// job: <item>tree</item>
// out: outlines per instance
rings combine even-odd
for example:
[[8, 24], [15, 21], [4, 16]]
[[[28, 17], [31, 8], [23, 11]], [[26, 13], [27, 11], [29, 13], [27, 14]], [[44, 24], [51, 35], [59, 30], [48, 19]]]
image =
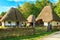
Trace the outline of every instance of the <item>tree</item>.
[[38, 0], [37, 0], [35, 4], [35, 5], [37, 8], [38, 9], [38, 13], [40, 13], [40, 11], [41, 11], [43, 7], [40, 1]]
[[58, 16], [60, 17], [60, 0], [59, 1], [55, 7], [54, 9]]
[[23, 14], [25, 17], [26, 19], [31, 13], [31, 9], [32, 5], [28, 2], [26, 2], [20, 9], [20, 10]]
[[37, 14], [39, 14], [40, 13], [44, 6], [48, 5], [52, 5], [52, 3], [48, 0], [36, 0], [35, 6], [37, 7]]
[[31, 14], [35, 14], [33, 15], [37, 16], [37, 9], [34, 4], [32, 4], [28, 2], [27, 2], [23, 5], [21, 5], [23, 6], [18, 9], [21, 11], [25, 18], [26, 18]]
[[[49, 5], [53, 6], [52, 5], [52, 3], [48, 0], [36, 0], [36, 2], [34, 3], [27, 2], [22, 5], [21, 8], [18, 4], [18, 9], [24, 16], [26, 19], [30, 14], [34, 14], [36, 18], [39, 13], [40, 13], [44, 6]], [[55, 6], [54, 7], [55, 9]]]
[[7, 13], [5, 12], [1, 12], [1, 14], [0, 15], [3, 16]]
[[42, 0], [42, 5], [45, 6], [51, 4], [50, 0]]

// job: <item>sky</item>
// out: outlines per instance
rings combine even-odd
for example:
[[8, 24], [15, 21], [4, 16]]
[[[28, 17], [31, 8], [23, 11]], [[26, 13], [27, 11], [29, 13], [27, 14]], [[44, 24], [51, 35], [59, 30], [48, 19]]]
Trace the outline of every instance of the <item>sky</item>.
[[[18, 4], [21, 5], [25, 3], [26, 2], [35, 2], [37, 0], [0, 0], [0, 13], [3, 12], [8, 11], [11, 7], [15, 7], [16, 8]], [[58, 0], [49, 0], [53, 3], [58, 2]]]

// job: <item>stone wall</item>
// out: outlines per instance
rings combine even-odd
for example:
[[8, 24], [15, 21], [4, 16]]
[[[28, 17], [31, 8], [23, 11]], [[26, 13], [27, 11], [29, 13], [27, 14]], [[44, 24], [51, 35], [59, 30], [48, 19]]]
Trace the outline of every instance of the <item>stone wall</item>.
[[22, 36], [29, 35], [33, 35], [34, 33], [34, 28], [9, 28], [5, 29], [0, 29], [0, 37], [3, 37], [12, 36], [10, 37], [15, 36]]

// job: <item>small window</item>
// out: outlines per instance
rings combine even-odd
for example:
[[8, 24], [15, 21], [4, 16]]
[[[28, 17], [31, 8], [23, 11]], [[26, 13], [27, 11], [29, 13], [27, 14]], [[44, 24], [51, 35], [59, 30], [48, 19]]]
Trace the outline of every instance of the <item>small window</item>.
[[57, 24], [58, 26], [58, 23]]
[[10, 20], [8, 23], [11, 24]]
[[19, 26], [19, 21], [18, 22], [17, 20], [16, 25]]

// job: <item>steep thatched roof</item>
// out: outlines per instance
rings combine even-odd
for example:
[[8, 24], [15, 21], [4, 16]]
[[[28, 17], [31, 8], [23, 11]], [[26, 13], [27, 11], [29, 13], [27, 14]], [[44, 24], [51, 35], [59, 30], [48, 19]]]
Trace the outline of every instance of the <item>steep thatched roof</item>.
[[15, 8], [11, 7], [13, 8], [9, 8], [11, 9], [4, 15], [0, 21], [25, 21], [25, 19], [21, 13], [22, 12], [20, 12]]
[[2, 17], [3, 16], [0, 16], [0, 20]]
[[36, 21], [40, 20], [41, 19], [46, 22], [55, 21], [60, 21], [60, 19], [56, 13], [54, 11], [50, 5], [49, 6], [45, 6], [42, 10], [41, 12], [36, 19]]
[[28, 22], [34, 22], [35, 20], [35, 16], [34, 15], [30, 15], [27, 19]]

